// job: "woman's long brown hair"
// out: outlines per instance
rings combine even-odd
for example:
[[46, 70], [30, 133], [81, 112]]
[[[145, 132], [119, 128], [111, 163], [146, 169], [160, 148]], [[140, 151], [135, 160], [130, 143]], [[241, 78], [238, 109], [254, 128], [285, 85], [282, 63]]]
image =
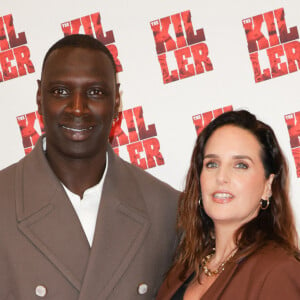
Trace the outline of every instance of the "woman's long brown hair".
[[257, 217], [248, 222], [238, 229], [235, 235], [235, 240], [238, 250], [235, 260], [246, 258], [268, 242], [272, 241], [288, 251], [292, 255], [299, 259], [298, 236], [296, 230], [294, 219], [289, 198], [288, 167], [275, 135], [271, 127], [260, 121], [252, 114], [244, 110], [239, 111], [233, 111], [224, 113], [211, 122], [200, 134], [197, 139], [193, 152], [189, 169], [186, 180], [186, 185], [178, 206], [177, 224], [177, 228], [181, 237], [176, 253], [175, 260], [172, 268], [183, 267], [181, 274], [182, 280], [188, 270], [192, 270], [196, 272], [196, 277], [200, 282], [200, 272], [201, 260], [208, 254], [212, 252], [215, 244], [214, 237], [214, 225], [212, 221], [205, 212], [201, 204], [201, 196], [200, 175], [202, 170], [205, 145], [214, 131], [225, 125], [233, 125], [247, 130], [253, 134], [258, 141], [261, 147], [261, 158], [265, 171], [265, 177], [268, 178], [270, 174], [275, 174], [272, 186], [272, 195], [268, 209], [260, 211]]

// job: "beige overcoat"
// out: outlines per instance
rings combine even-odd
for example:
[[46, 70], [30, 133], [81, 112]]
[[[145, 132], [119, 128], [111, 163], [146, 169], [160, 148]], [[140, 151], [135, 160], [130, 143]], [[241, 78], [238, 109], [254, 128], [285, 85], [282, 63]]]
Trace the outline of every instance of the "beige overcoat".
[[79, 220], [62, 186], [51, 169], [43, 152], [40, 139], [33, 151], [19, 162], [0, 172], [0, 300], [31, 300], [35, 299], [68, 300], [91, 300], [106, 299], [115, 300], [154, 299], [165, 273], [169, 266], [175, 245], [175, 223], [178, 192], [145, 172], [119, 158], [108, 145], [109, 163], [103, 189], [92, 249], [89, 245]]

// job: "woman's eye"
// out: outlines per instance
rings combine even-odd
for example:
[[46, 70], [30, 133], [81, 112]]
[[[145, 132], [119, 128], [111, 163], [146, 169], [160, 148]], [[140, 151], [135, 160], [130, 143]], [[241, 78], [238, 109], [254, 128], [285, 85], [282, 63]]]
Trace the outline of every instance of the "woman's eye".
[[216, 168], [218, 166], [216, 162], [208, 162], [205, 164], [206, 168]]
[[235, 167], [239, 169], [248, 169], [249, 166], [245, 163], [241, 162], [239, 163], [237, 163]]

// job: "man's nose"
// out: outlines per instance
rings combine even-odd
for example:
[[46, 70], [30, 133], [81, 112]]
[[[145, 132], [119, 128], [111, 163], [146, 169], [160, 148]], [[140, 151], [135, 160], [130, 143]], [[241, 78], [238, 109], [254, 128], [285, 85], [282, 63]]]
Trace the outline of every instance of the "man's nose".
[[72, 114], [76, 116], [80, 116], [86, 112], [87, 106], [87, 102], [83, 94], [78, 91], [79, 92], [74, 92], [73, 96], [71, 100], [70, 106]]

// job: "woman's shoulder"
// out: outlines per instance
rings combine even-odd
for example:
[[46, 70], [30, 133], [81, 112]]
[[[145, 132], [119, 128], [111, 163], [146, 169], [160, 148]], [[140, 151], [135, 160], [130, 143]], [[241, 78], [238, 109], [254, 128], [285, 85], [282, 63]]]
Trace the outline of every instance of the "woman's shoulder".
[[271, 244], [263, 248], [256, 254], [257, 258], [256, 263], [257, 265], [256, 270], [261, 273], [260, 290], [260, 299], [283, 299], [285, 298], [290, 300], [295, 299], [299, 299], [300, 291], [300, 261], [282, 247], [275, 244]]
[[[262, 272], [280, 272], [284, 270], [284, 269], [289, 270], [294, 270], [300, 273], [300, 261], [296, 259], [294, 255], [293, 255], [281, 246], [275, 243], [271, 242], [258, 250], [245, 260], [245, 265], [251, 266], [252, 265], [260, 269], [265, 271]], [[242, 266], [244, 262], [242, 260], [241, 264]]]
[[[300, 262], [291, 254], [282, 247], [274, 243], [268, 243], [268, 244], [254, 252], [253, 254], [237, 263], [232, 277], [225, 294], [231, 296], [223, 299], [233, 298], [233, 295], [247, 295], [248, 299], [272, 299], [277, 300], [288, 299], [290, 300], [299, 299], [300, 291]], [[246, 299], [244, 296], [239, 299]]]
[[294, 259], [297, 261], [297, 259], [287, 250], [282, 246], [275, 242], [268, 242], [268, 243], [257, 251], [258, 252], [253, 255], [259, 257], [263, 257], [266, 259], [273, 259], [275, 256], [278, 261], [279, 258], [279, 260]]

